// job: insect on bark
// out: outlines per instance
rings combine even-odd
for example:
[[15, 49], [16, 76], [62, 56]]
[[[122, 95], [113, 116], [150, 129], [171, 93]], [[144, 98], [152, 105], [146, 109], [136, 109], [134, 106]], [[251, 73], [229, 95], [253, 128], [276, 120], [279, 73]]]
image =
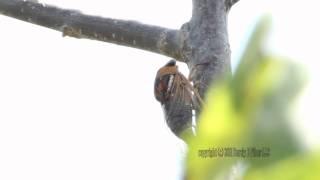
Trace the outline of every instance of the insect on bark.
[[179, 72], [178, 67], [175, 60], [171, 60], [164, 66], [159, 69], [156, 76], [154, 87], [154, 91], [155, 97], [161, 104], [163, 108], [166, 122], [169, 127], [174, 134], [183, 140], [186, 137], [194, 135], [194, 131], [192, 125], [192, 120], [194, 115], [193, 111], [199, 108], [200, 97], [195, 95], [196, 93], [191, 83], [183, 74]]

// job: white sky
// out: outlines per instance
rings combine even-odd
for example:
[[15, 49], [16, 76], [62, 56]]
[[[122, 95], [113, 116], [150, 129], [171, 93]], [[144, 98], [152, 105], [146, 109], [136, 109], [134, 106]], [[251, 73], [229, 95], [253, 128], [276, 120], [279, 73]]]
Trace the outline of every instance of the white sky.
[[[185, 150], [183, 145], [166, 127], [161, 108], [153, 96], [153, 84], [155, 74], [158, 68], [167, 62], [170, 58], [139, 50], [95, 41], [64, 38], [58, 32], [6, 17], [0, 16], [0, 151], [0, 179], [58, 179], [62, 180], [83, 179], [147, 179], [172, 180], [177, 178], [181, 172], [181, 164]], [[270, 42], [270, 50], [279, 54], [303, 60], [301, 61], [310, 72], [311, 82], [301, 106], [300, 115], [310, 123], [299, 122], [300, 129], [311, 143], [320, 138], [316, 131], [319, 124], [315, 117], [318, 107], [310, 102], [319, 104], [318, 89], [318, 59], [319, 26], [315, 17], [320, 17], [316, 2], [311, 0], [301, 1], [277, 0], [241, 0], [229, 13], [229, 32], [234, 66], [241, 53], [248, 35], [259, 16], [265, 12], [272, 12], [275, 19], [275, 29]], [[136, 20], [141, 22], [174, 28], [178, 28], [191, 17], [191, 1], [181, 0], [103, 0], [80, 1], [62, 0], [47, 0], [42, 2], [80, 10], [85, 13], [115, 18]]]

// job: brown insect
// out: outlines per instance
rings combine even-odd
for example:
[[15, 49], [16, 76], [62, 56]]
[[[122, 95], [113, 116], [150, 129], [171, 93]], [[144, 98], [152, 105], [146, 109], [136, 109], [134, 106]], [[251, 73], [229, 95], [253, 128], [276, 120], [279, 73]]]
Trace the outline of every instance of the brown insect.
[[165, 113], [165, 117], [167, 124], [173, 133], [177, 136], [181, 138], [188, 136], [193, 135], [192, 125], [193, 111], [199, 108], [199, 103], [200, 99], [195, 96], [196, 93], [192, 85], [188, 79], [182, 74], [178, 71], [178, 67], [175, 60], [171, 60], [164, 66], [158, 70], [155, 81], [154, 87], [154, 91], [155, 97], [161, 104]]

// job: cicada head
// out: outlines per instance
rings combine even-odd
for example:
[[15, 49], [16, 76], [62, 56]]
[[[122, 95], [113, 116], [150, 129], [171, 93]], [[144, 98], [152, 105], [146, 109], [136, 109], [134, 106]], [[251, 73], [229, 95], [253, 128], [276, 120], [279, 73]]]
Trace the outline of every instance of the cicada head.
[[178, 71], [178, 67], [176, 66], [176, 62], [173, 60], [171, 60], [163, 67], [158, 70], [155, 81], [154, 88], [154, 94], [156, 99], [162, 104], [169, 100], [172, 91], [175, 75], [176, 75]]

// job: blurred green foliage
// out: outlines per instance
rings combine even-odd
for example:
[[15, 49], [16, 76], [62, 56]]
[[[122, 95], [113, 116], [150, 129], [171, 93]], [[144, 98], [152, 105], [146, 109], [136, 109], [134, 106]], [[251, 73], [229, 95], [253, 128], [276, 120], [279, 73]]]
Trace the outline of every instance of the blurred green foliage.
[[259, 22], [249, 41], [240, 63], [233, 77], [221, 83], [208, 91], [206, 104], [201, 115], [197, 131], [197, 136], [189, 141], [190, 146], [187, 157], [186, 170], [186, 177], [190, 180], [227, 179], [315, 179], [320, 177], [320, 156], [315, 154], [309, 154], [303, 149], [290, 125], [290, 109], [296, 97], [303, 87], [305, 80], [304, 74], [297, 65], [283, 58], [270, 55], [264, 51], [265, 39], [267, 37], [271, 21], [266, 17]]

